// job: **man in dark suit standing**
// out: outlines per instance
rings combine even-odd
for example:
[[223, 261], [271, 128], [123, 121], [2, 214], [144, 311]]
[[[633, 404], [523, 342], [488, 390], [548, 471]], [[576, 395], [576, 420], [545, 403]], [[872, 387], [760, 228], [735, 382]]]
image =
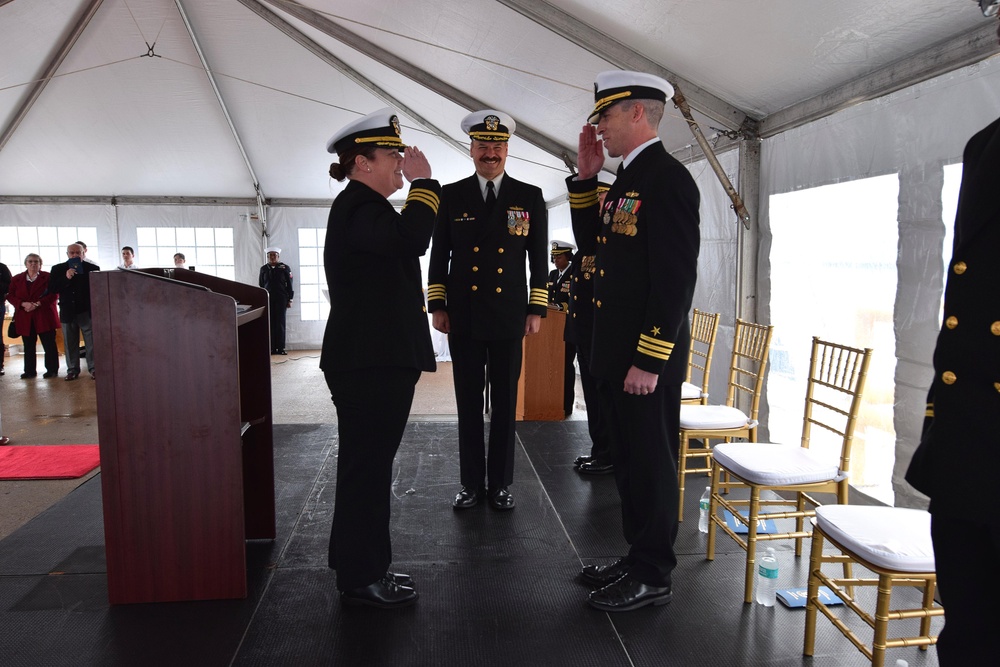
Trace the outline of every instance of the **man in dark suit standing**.
[[[2, 305], [3, 312], [5, 313], [6, 305], [6, 296], [12, 280], [12, 275], [6, 264], [0, 262], [0, 298]], [[5, 347], [0, 345], [0, 375], [4, 375], [4, 357]]]
[[101, 270], [98, 265], [85, 259], [86, 249], [82, 244], [76, 243], [67, 247], [67, 261], [53, 266], [50, 273], [49, 291], [59, 293], [59, 316], [62, 324], [67, 370], [65, 381], [73, 381], [80, 376], [80, 355], [79, 340], [82, 332], [88, 368], [91, 378], [96, 380], [89, 280], [89, 273]]
[[291, 308], [294, 294], [293, 285], [293, 279], [290, 267], [279, 259], [281, 248], [269, 247], [265, 249], [268, 262], [259, 269], [259, 286], [263, 288], [268, 292], [271, 348], [271, 354], [286, 355], [286, 311]]
[[[947, 621], [936, 645], [941, 666], [987, 664], [996, 659], [991, 639], [1000, 621], [1000, 612], [988, 602], [1000, 594], [1000, 588], [989, 575], [1000, 560], [1000, 519], [988, 509], [995, 498], [995, 476], [1000, 460], [1000, 264], [997, 260], [1000, 244], [1000, 200], [996, 195], [1000, 161], [1000, 118], [969, 139], [963, 155], [963, 174], [954, 229], [954, 243], [945, 292], [944, 319], [933, 357], [934, 375], [928, 395], [922, 439], [906, 473], [907, 482], [929, 496], [936, 572]], [[1000, 1], [980, 1], [985, 16], [996, 16]]]
[[[601, 587], [590, 594], [589, 605], [605, 611], [627, 611], [644, 606], [668, 604], [672, 599], [671, 574], [677, 563], [673, 547], [677, 532], [678, 497], [677, 474], [680, 392], [686, 369], [690, 336], [688, 319], [697, 275], [700, 192], [687, 169], [667, 153], [656, 132], [667, 100], [674, 94], [670, 84], [658, 76], [638, 72], [610, 71], [597, 75], [594, 111], [580, 134], [579, 175], [567, 178], [574, 231], [582, 255], [595, 254], [594, 292], [595, 308], [591, 369], [598, 382], [600, 409], [607, 422], [617, 487], [621, 498], [624, 536], [630, 545], [629, 553], [608, 565], [587, 565], [580, 574], [584, 582]], [[602, 207], [598, 207], [597, 176], [605, 161], [604, 148], [611, 157], [624, 157], [622, 168]]]
[[[547, 302], [546, 282], [547, 212], [540, 188], [516, 180], [504, 172], [509, 139], [515, 130], [515, 121], [503, 111], [481, 110], [465, 116], [461, 127], [471, 138], [470, 152], [477, 173], [444, 187], [433, 237], [428, 275], [428, 306], [435, 329], [449, 335], [459, 422], [459, 440], [462, 489], [453, 500], [454, 509], [467, 509], [487, 498], [494, 509], [509, 510], [516, 504], [508, 488], [513, 479], [516, 398], [521, 365], [523, 336], [538, 333]], [[489, 378], [490, 422], [488, 455], [484, 438], [484, 390], [487, 373]], [[530, 267], [526, 276], [525, 259]]]
[[[547, 283], [548, 297], [548, 308], [568, 312], [569, 307], [575, 245], [566, 241], [554, 240], [551, 243], [551, 259], [556, 268], [549, 272]], [[574, 362], [577, 353], [567, 321], [564, 331], [565, 352], [564, 359], [564, 411], [566, 418], [572, 414], [575, 396], [576, 373]]]

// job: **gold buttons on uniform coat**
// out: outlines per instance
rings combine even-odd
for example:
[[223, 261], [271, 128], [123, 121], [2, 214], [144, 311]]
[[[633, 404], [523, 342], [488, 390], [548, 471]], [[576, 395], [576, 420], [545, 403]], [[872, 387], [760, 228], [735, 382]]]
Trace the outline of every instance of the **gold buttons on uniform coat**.
[[500, 247], [499, 249], [498, 247], [498, 253], [503, 254], [504, 252], [504, 248]]
[[477, 291], [478, 289], [479, 288], [475, 285], [474, 285], [471, 287], [472, 291]]
[[498, 287], [496, 289], [496, 293], [498, 293], [498, 294], [502, 292], [502, 288]]
[[949, 316], [945, 322], [945, 326], [949, 329], [955, 329], [958, 325], [958, 319], [954, 316]]
[[945, 384], [950, 385], [954, 384], [957, 380], [957, 376], [952, 371], [947, 371], [942, 374], [942, 380]]
[[968, 268], [965, 262], [960, 261], [955, 264], [953, 269], [956, 274], [960, 275], [964, 273]]
[[605, 276], [605, 271], [602, 269], [600, 272], [600, 276], [603, 277]]
[[993, 335], [1000, 336], [1000, 321], [997, 321], [991, 324], [991, 333], [993, 333]]
[[479, 270], [478, 267], [479, 266], [473, 266], [472, 269], [473, 272], [477, 272]]
[[502, 274], [503, 272], [503, 268], [498, 268], [497, 270], [498, 274]]
[[602, 304], [600, 300], [596, 301], [596, 305], [599, 309], [602, 305]]
[[1000, 392], [1000, 382], [996, 382], [998, 383], [994, 383], [994, 386], [997, 391]]
[[473, 248], [473, 252], [479, 253], [479, 247], [477, 246]]

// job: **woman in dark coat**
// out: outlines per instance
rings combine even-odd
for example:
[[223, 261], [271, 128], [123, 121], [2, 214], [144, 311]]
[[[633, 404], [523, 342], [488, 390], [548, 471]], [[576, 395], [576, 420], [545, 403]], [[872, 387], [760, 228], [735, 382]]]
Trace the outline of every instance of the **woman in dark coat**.
[[46, 378], [57, 377], [60, 363], [56, 340], [56, 331], [61, 326], [56, 308], [57, 294], [48, 292], [49, 273], [41, 270], [42, 260], [39, 255], [32, 253], [26, 256], [25, 263], [26, 271], [12, 277], [7, 299], [15, 309], [13, 319], [16, 331], [23, 341], [24, 353], [24, 371], [20, 378], [27, 379], [36, 377], [36, 342], [40, 338], [43, 346], [46, 372], [42, 376]]
[[[397, 115], [388, 107], [353, 122], [331, 138], [326, 148], [340, 159], [329, 168], [333, 179], [350, 181], [331, 207], [325, 246], [324, 261], [331, 306], [320, 363], [337, 410], [339, 445], [335, 508], [329, 548], [329, 566], [337, 571], [337, 584], [343, 603], [386, 608], [407, 606], [418, 597], [409, 576], [388, 571], [392, 560], [389, 526], [393, 461], [405, 428], [419, 374], [436, 368], [424, 305], [419, 257], [427, 251], [439, 203], [440, 189], [423, 154], [415, 147], [406, 147], [401, 140]], [[403, 186], [404, 175], [411, 184], [404, 208], [398, 213], [387, 198]]]

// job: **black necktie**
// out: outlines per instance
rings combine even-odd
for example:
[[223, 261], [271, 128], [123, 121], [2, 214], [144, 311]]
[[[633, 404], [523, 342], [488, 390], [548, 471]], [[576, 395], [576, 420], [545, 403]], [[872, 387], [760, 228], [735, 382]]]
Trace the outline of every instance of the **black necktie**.
[[486, 187], [487, 187], [487, 191], [485, 200], [485, 204], [487, 211], [491, 210], [496, 201], [496, 196], [494, 187], [494, 183], [492, 181], [488, 181]]
[[624, 163], [620, 163], [618, 167], [617, 166], [616, 175], [620, 177], [624, 171]]

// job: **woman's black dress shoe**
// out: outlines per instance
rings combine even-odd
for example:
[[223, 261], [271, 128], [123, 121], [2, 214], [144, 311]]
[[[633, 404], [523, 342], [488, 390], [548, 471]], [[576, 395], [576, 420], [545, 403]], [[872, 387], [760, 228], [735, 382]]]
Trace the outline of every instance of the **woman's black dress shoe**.
[[392, 578], [388, 572], [382, 578], [367, 586], [341, 592], [341, 602], [346, 605], [367, 606], [381, 608], [393, 608], [409, 606], [417, 600], [418, 596], [417, 592], [411, 587], [398, 585]]

